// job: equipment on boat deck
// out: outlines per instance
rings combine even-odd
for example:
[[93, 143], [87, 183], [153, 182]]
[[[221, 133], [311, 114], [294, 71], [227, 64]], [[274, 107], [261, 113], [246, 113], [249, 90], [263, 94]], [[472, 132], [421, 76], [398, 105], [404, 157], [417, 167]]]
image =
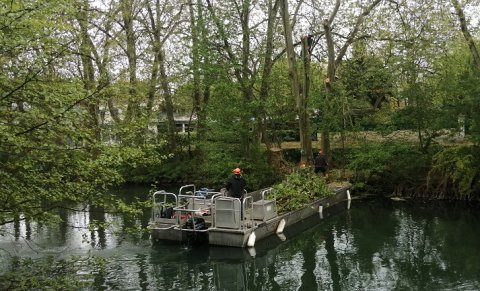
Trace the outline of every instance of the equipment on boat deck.
[[252, 203], [253, 209], [252, 214], [252, 218], [255, 220], [260, 220], [265, 221], [273, 218], [277, 216], [276, 205], [275, 201], [262, 199], [262, 200], [257, 201]]
[[200, 217], [190, 217], [185, 223], [184, 228], [189, 229], [199, 230], [203, 230], [208, 228], [204, 219]]
[[195, 191], [195, 196], [201, 196], [206, 197], [210, 194], [208, 193], [218, 193], [213, 191], [215, 191], [215, 189], [205, 188], [200, 188], [199, 190]]

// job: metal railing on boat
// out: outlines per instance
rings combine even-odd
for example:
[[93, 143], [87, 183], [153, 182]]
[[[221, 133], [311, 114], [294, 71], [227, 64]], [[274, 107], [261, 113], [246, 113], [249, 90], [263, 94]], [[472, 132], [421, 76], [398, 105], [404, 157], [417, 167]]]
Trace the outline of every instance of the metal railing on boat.
[[[214, 215], [212, 209], [214, 206], [214, 202], [216, 198], [223, 195], [223, 193], [212, 191], [205, 192], [204, 195], [195, 195], [198, 194], [194, 185], [186, 185], [181, 187], [179, 191], [177, 207], [173, 209], [178, 220], [178, 226], [184, 231], [196, 231], [203, 232], [207, 231], [207, 228], [203, 229], [196, 229], [195, 217], [199, 217], [203, 218], [205, 225], [212, 222], [206, 218]], [[183, 227], [186, 221], [191, 219], [191, 228]], [[193, 191], [184, 191], [185, 189], [189, 189], [193, 187]]]
[[[178, 194], [167, 192], [163, 190], [155, 192], [153, 195], [152, 223], [158, 223], [157, 228], [170, 227], [174, 226], [182, 230], [189, 231], [206, 231], [206, 229], [195, 229], [195, 222], [198, 220], [204, 222], [206, 227], [221, 228], [236, 230], [248, 229], [253, 227], [260, 221], [264, 222], [271, 218], [273, 212], [276, 216], [277, 209], [275, 197], [267, 197], [273, 188], [265, 189], [259, 193], [260, 197], [253, 192], [250, 194], [245, 193], [242, 199], [224, 196], [224, 192], [207, 191], [197, 191], [202, 194], [197, 193], [195, 185], [190, 184], [180, 187]], [[167, 216], [164, 215], [167, 208], [171, 208]], [[189, 223], [186, 228], [187, 220]], [[197, 218], [199, 217], [203, 218], [203, 220]]]
[[[162, 190], [160, 191], [156, 191], [152, 196], [153, 205], [152, 212], [152, 223], [161, 223], [166, 227], [157, 227], [160, 228], [169, 228], [175, 225], [175, 218], [172, 218], [173, 214], [173, 209], [178, 203], [177, 195], [173, 193], [167, 192]], [[170, 214], [168, 211], [171, 207], [172, 211]]]
[[217, 197], [214, 202], [213, 212], [212, 227], [216, 228], [233, 229], [244, 229], [253, 226], [253, 221], [251, 215], [252, 211], [253, 197], [251, 196], [247, 196], [244, 198], [227, 197]]

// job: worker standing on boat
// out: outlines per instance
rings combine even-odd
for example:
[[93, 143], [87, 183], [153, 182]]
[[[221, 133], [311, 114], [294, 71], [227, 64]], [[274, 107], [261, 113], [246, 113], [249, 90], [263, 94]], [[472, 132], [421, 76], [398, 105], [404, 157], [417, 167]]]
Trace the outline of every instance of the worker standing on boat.
[[246, 186], [246, 182], [244, 178], [243, 178], [241, 174], [241, 170], [239, 168], [235, 168], [232, 172], [233, 173], [229, 178], [227, 182], [225, 187], [228, 192], [229, 192], [229, 196], [237, 198], [242, 198]]

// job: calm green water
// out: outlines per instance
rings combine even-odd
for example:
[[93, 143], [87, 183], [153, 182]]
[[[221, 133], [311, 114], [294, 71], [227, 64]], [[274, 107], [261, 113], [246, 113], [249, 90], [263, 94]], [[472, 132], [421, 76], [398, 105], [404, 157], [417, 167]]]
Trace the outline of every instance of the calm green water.
[[[120, 229], [125, 222], [120, 217], [85, 213], [63, 213], [69, 223], [55, 228], [48, 228], [33, 224], [28, 227], [21, 223], [8, 229], [12, 236], [0, 236], [0, 248], [1, 268], [7, 268], [10, 256], [39, 257], [50, 255], [62, 258], [74, 255], [104, 257], [106, 264], [99, 270], [81, 270], [86, 273], [94, 274], [93, 290], [435, 290], [480, 290], [480, 207], [459, 203], [422, 202], [394, 202], [388, 199], [352, 200], [349, 210], [344, 203], [322, 217], [315, 216], [285, 231], [285, 237], [273, 236], [258, 243], [252, 250], [221, 247], [189, 246], [176, 243], [153, 243], [146, 237], [118, 237], [113, 229], [87, 231], [83, 227], [92, 219], [102, 219], [116, 222]], [[148, 215], [137, 223], [146, 224]], [[147, 191], [146, 189], [131, 189], [127, 191]]]

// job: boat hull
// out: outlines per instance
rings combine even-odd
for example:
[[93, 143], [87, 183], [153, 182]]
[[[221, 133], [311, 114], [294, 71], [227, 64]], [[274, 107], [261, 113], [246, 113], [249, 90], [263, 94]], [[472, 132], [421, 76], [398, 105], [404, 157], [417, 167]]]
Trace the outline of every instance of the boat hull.
[[220, 229], [216, 228], [209, 229], [209, 244], [214, 245], [237, 247], [246, 247], [250, 236], [254, 231], [255, 235], [255, 241], [258, 241], [276, 233], [282, 218], [285, 222], [284, 228], [287, 228], [294, 224], [299, 222], [313, 215], [318, 215], [320, 206], [325, 210], [331, 206], [341, 202], [347, 200], [347, 192], [348, 188], [342, 188], [336, 190], [334, 195], [317, 200], [298, 210], [287, 213], [264, 222], [260, 222], [252, 228], [241, 230]]

